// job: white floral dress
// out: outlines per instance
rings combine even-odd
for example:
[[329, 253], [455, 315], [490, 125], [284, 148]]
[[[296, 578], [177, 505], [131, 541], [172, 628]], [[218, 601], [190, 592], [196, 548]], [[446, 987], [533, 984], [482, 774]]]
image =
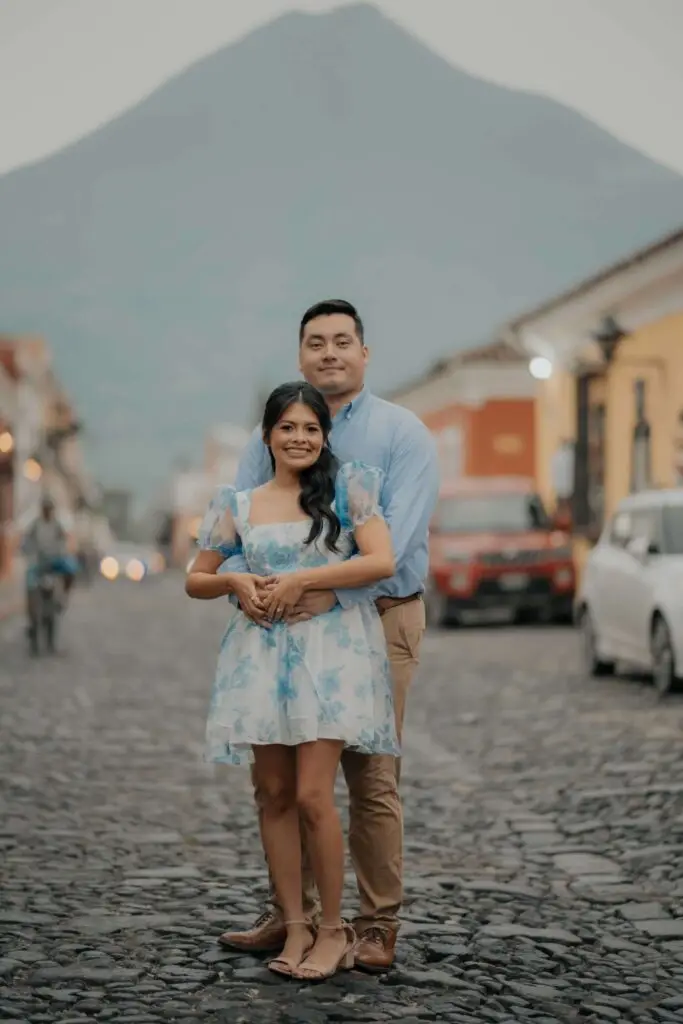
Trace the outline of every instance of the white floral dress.
[[[275, 623], [270, 631], [254, 624], [241, 613], [234, 614], [223, 637], [206, 728], [207, 760], [237, 765], [253, 761], [251, 746], [270, 744], [296, 745], [323, 738], [343, 740], [345, 746], [363, 753], [399, 756], [390, 675], [382, 624], [374, 604], [369, 599], [344, 609], [337, 605], [329, 612], [298, 624]], [[226, 557], [242, 552], [252, 573], [265, 576], [343, 561], [355, 554], [354, 529], [378, 514], [382, 471], [357, 463], [345, 463], [338, 472], [334, 507], [342, 526], [337, 553], [329, 550], [321, 537], [307, 546], [310, 521], [250, 525], [251, 491], [237, 491], [231, 486], [218, 488], [199, 531], [200, 549], [218, 551]]]

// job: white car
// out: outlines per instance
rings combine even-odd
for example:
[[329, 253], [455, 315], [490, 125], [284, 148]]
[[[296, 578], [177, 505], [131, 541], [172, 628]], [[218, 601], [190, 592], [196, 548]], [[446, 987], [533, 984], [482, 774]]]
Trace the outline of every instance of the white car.
[[660, 694], [668, 692], [683, 674], [683, 489], [635, 493], [623, 500], [604, 529], [597, 545], [590, 553], [584, 571], [576, 606], [577, 620], [583, 633], [586, 668], [592, 676], [613, 674], [617, 661], [644, 667], [652, 673], [655, 685]]

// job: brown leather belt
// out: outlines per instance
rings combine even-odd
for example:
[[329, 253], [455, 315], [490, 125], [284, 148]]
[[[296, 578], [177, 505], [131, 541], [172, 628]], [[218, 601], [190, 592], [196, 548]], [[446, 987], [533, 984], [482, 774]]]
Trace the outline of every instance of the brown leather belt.
[[375, 605], [381, 617], [388, 611], [398, 606], [413, 602], [422, 598], [422, 592], [418, 592], [404, 597], [392, 597], [388, 596], [379, 598], [375, 601]]

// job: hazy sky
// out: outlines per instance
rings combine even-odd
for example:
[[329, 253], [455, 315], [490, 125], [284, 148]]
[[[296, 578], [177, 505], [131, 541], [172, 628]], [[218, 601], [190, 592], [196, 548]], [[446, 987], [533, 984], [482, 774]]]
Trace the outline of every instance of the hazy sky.
[[[683, 173], [683, 132], [679, 129], [683, 104], [683, 74], [680, 50], [683, 37], [683, 0], [376, 0], [376, 5], [456, 65], [494, 81], [545, 93], [583, 112], [627, 142]], [[340, 4], [326, 0], [77, 0], [0, 0], [0, 171], [34, 160], [81, 136], [138, 100], [175, 72], [286, 10], [324, 11]]]

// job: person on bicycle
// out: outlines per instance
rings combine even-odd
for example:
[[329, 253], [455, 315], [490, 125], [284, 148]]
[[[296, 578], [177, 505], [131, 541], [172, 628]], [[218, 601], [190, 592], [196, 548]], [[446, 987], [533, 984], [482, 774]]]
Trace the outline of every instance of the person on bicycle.
[[27, 529], [22, 542], [22, 551], [27, 560], [26, 575], [26, 585], [30, 613], [32, 594], [38, 586], [42, 574], [53, 573], [63, 578], [63, 591], [65, 599], [72, 585], [78, 568], [75, 558], [69, 554], [67, 534], [55, 513], [55, 503], [49, 495], [45, 495], [41, 502], [40, 514]]

